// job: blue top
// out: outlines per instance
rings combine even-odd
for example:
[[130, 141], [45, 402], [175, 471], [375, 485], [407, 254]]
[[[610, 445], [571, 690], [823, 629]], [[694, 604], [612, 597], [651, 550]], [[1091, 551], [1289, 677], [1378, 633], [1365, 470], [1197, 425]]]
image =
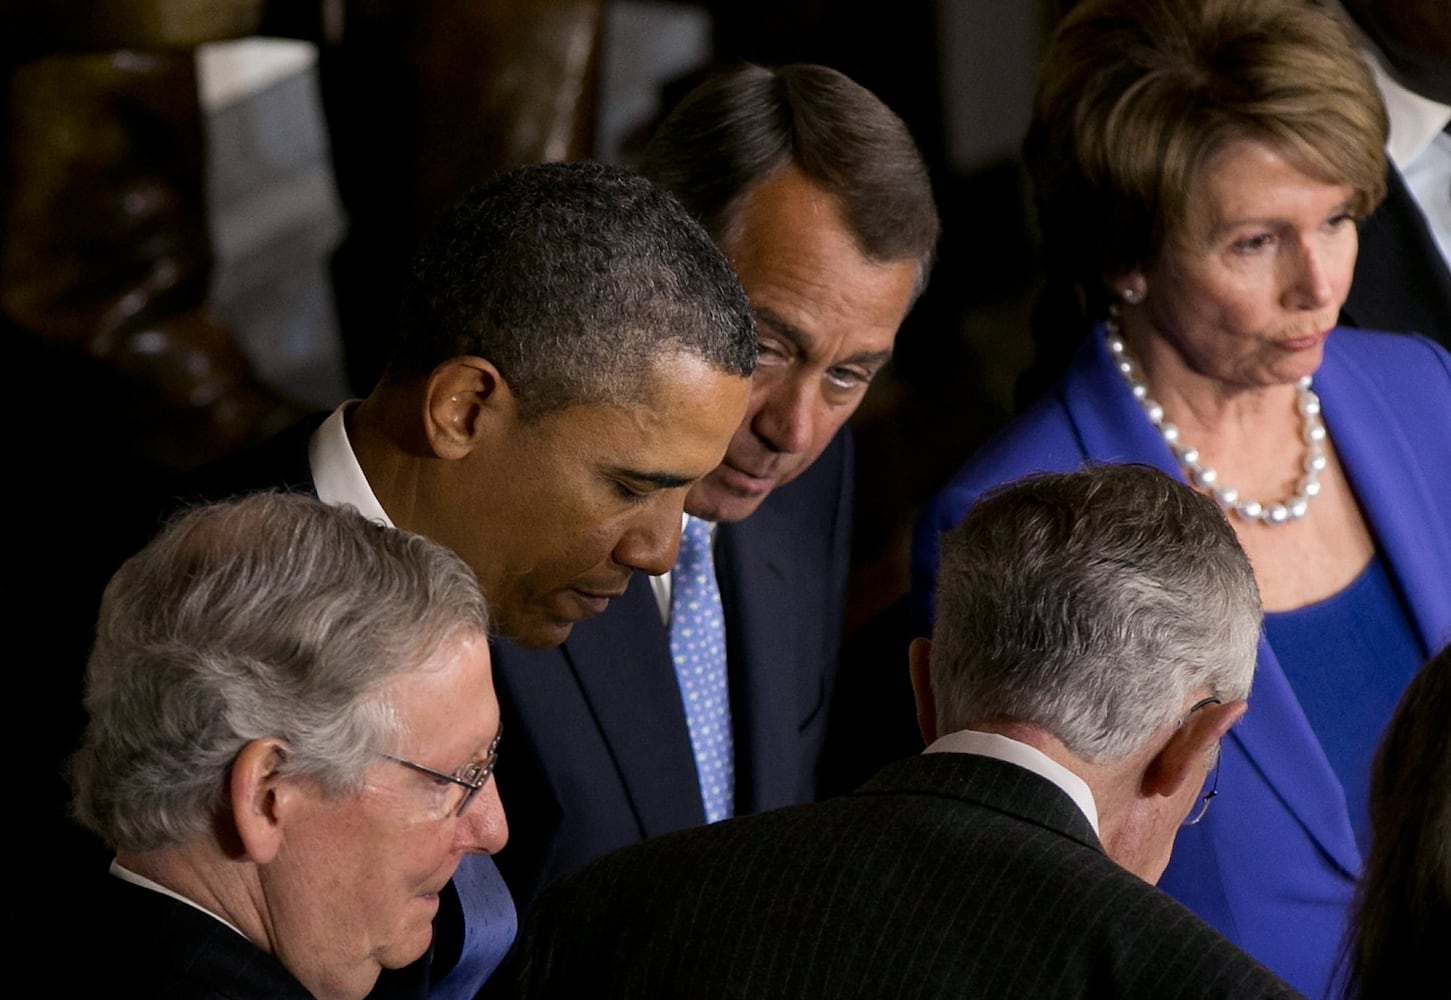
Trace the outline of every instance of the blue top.
[[[1339, 779], [1268, 641], [1260, 642], [1248, 712], [1222, 742], [1219, 797], [1200, 824], [1181, 830], [1160, 886], [1309, 997], [1327, 997], [1362, 859]], [[1364, 519], [1423, 648], [1437, 651], [1451, 639], [1451, 496], [1447, 490], [1451, 456], [1451, 354], [1423, 338], [1336, 328], [1329, 337], [1315, 383], [1326, 428]], [[1087, 461], [1148, 463], [1182, 480], [1177, 461], [1125, 385], [1103, 343], [1101, 331], [1085, 339], [1068, 372], [1056, 387], [980, 449], [925, 508], [915, 536], [913, 555], [914, 623], [923, 630], [930, 620], [939, 535], [953, 527], [984, 490], [1034, 471], [1071, 471]]]
[[1265, 614], [1265, 633], [1293, 690], [1344, 789], [1351, 824], [1362, 853], [1369, 847], [1369, 772], [1375, 749], [1403, 690], [1427, 655], [1382, 559], [1376, 555], [1349, 586], [1321, 601], [1295, 610]]

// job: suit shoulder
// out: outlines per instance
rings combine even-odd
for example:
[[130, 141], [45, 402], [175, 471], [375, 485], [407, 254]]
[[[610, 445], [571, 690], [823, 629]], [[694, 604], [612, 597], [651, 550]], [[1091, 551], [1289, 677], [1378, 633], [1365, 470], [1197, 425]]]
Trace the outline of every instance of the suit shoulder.
[[1444, 382], [1451, 377], [1451, 353], [1444, 347], [1422, 334], [1377, 331], [1351, 327], [1337, 327], [1326, 344], [1326, 360], [1332, 365], [1351, 365], [1383, 374], [1392, 381], [1399, 381], [1405, 378], [1434, 380]]

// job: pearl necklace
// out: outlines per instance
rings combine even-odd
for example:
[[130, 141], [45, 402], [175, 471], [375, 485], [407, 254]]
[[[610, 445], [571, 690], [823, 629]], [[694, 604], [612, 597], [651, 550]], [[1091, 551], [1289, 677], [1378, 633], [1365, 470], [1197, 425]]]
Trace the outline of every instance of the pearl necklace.
[[1219, 483], [1216, 470], [1200, 462], [1198, 450], [1180, 441], [1179, 429], [1166, 419], [1162, 406], [1149, 397], [1147, 387], [1139, 375], [1138, 365], [1119, 333], [1116, 320], [1110, 316], [1105, 325], [1105, 342], [1121, 376], [1148, 418], [1173, 453], [1190, 481], [1210, 493], [1221, 507], [1248, 521], [1279, 525], [1304, 518], [1310, 501], [1322, 491], [1319, 476], [1328, 464], [1323, 450], [1326, 433], [1320, 414], [1320, 401], [1312, 386], [1311, 375], [1297, 380], [1297, 408], [1302, 418], [1302, 436], [1307, 446], [1302, 475], [1296, 493], [1280, 501], [1268, 505], [1241, 496], [1235, 488]]

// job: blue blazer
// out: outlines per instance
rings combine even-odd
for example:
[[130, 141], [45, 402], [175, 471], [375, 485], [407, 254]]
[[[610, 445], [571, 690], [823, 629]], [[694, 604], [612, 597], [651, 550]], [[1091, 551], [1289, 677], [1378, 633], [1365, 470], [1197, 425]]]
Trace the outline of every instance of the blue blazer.
[[[1343, 791], [1269, 644], [1261, 638], [1251, 709], [1223, 744], [1219, 801], [1202, 823], [1179, 833], [1172, 863], [1159, 885], [1309, 997], [1327, 996], [1360, 863]], [[1338, 328], [1329, 337], [1314, 387], [1322, 399], [1324, 421], [1378, 549], [1409, 608], [1417, 634], [1429, 653], [1451, 641], [1451, 355], [1425, 338]], [[982, 491], [1034, 471], [1069, 471], [1086, 461], [1146, 463], [1183, 479], [1175, 459], [1125, 387], [1096, 332], [1083, 343], [1063, 381], [974, 456], [930, 503], [918, 523], [913, 548], [913, 634], [929, 634], [939, 535], [955, 525]]]

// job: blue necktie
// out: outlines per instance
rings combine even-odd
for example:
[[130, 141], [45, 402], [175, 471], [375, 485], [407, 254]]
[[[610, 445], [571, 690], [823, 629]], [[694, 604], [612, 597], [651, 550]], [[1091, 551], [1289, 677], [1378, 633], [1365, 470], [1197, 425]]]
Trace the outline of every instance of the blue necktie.
[[467, 855], [461, 861], [453, 877], [464, 919], [464, 943], [457, 964], [429, 989], [429, 1000], [471, 1000], [502, 960], [512, 944], [517, 930], [517, 914], [510, 894], [492, 858], [484, 855]]
[[715, 578], [710, 535], [711, 523], [688, 515], [671, 579], [670, 647], [684, 706], [707, 822], [713, 823], [733, 814], [734, 776], [730, 708], [726, 668], [724, 621], [720, 594]]

